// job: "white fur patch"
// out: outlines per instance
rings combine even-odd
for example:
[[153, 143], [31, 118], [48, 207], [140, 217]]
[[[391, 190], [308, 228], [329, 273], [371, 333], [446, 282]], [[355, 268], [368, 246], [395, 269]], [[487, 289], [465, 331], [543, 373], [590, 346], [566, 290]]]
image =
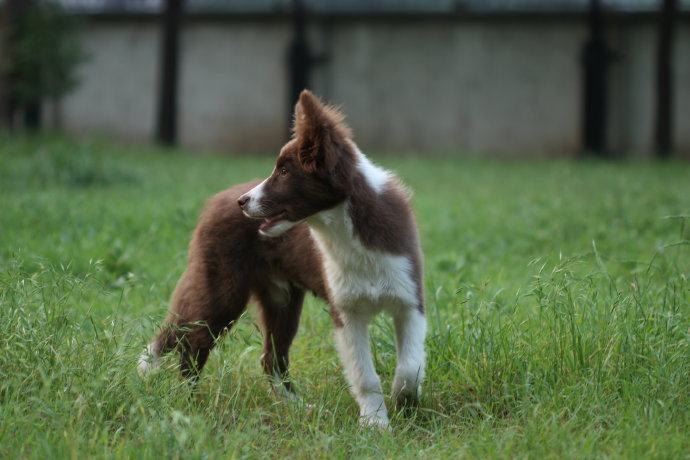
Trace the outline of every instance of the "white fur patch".
[[354, 145], [358, 160], [357, 165], [358, 170], [362, 173], [368, 183], [377, 194], [381, 193], [386, 185], [390, 180], [392, 176], [390, 172], [374, 164]]
[[141, 377], [145, 377], [149, 375], [159, 367], [160, 361], [160, 354], [158, 349], [153, 343], [149, 343], [144, 351], [140, 356], [138, 362], [138, 372]]
[[290, 402], [294, 402], [298, 401], [298, 397], [294, 392], [288, 391], [283, 382], [279, 374], [274, 371], [271, 380], [271, 384], [273, 391], [277, 398], [286, 401]]
[[246, 193], [245, 196], [249, 196], [249, 200], [242, 212], [248, 217], [255, 217], [263, 214], [263, 209], [260, 203], [263, 197], [264, 192], [263, 190], [268, 178]]
[[353, 224], [348, 211], [350, 203], [346, 202], [329, 210], [319, 213], [308, 220], [312, 235], [323, 255], [325, 272], [331, 294], [336, 305], [344, 309], [361, 307], [376, 313], [385, 307], [392, 313], [402, 305], [408, 308], [416, 308], [418, 301], [417, 294], [418, 290], [412, 276], [412, 263], [408, 257], [389, 254], [365, 248], [354, 233]]

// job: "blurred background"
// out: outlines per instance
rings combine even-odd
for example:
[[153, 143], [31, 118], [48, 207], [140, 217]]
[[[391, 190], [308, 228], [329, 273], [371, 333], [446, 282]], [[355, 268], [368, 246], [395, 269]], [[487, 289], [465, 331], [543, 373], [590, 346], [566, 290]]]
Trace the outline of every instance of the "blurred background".
[[15, 132], [55, 130], [74, 135], [99, 135], [125, 142], [153, 143], [190, 149], [234, 153], [275, 153], [288, 136], [293, 104], [301, 88], [309, 88], [343, 109], [363, 150], [375, 153], [425, 153], [511, 157], [535, 156], [690, 157], [690, 0], [107, 0], [0, 0], [0, 130]]

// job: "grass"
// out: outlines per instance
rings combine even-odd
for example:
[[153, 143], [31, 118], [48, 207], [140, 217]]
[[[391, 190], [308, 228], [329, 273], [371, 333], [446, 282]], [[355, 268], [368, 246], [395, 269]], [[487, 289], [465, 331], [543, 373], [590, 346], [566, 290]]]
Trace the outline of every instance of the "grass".
[[[309, 297], [292, 354], [292, 374], [311, 409], [275, 402], [258, 364], [261, 343], [250, 311], [214, 351], [196, 392], [176, 375], [174, 359], [166, 360], [166, 370], [145, 381], [135, 373], [135, 359], [165, 313], [167, 299], [184, 267], [187, 241], [205, 197], [234, 183], [264, 176], [272, 169], [272, 158], [199, 156], [59, 138], [4, 138], [0, 139], [0, 456], [9, 458], [685, 458], [690, 456], [690, 165], [681, 163], [532, 161], [508, 162], [456, 158], [382, 157], [380, 163], [397, 171], [415, 191], [415, 202], [426, 258], [428, 376], [420, 408], [392, 416], [392, 432], [382, 433], [358, 427], [356, 404], [347, 392], [332, 341], [330, 321], [325, 304]], [[376, 364], [388, 391], [395, 365], [394, 335], [388, 318], [381, 317], [372, 326]]]

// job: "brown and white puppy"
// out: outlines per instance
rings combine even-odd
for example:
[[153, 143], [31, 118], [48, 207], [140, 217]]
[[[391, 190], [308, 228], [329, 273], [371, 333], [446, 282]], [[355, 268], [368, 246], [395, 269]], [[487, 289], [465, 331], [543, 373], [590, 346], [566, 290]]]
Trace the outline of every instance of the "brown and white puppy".
[[139, 361], [139, 369], [145, 374], [164, 352], [178, 347], [182, 355], [182, 374], [193, 377], [202, 369], [216, 338], [240, 316], [252, 294], [258, 301], [264, 334], [263, 366], [266, 373], [283, 382], [276, 387], [292, 395], [287, 375], [289, 347], [295, 335], [306, 289], [329, 302], [336, 330], [336, 342], [351, 390], [360, 406], [361, 421], [367, 425], [388, 426], [388, 418], [379, 378], [375, 371], [370, 350], [368, 324], [375, 315], [384, 310], [393, 316], [396, 335], [398, 361], [392, 390], [397, 403], [404, 404], [418, 400], [425, 367], [424, 341], [426, 330], [423, 299], [422, 260], [418, 235], [407, 192], [392, 173], [372, 164], [357, 148], [339, 110], [322, 104], [317, 97], [305, 89], [296, 106], [293, 138], [282, 148], [273, 172], [264, 182], [238, 185], [213, 197], [207, 205], [190, 243], [189, 264], [175, 291], [165, 326], [149, 345]]

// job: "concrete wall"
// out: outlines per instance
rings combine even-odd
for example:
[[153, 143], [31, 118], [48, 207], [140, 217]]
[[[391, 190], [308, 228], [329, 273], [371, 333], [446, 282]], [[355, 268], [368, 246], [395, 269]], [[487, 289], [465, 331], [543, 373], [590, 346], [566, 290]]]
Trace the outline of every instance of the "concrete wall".
[[577, 24], [539, 22], [528, 27], [519, 23], [505, 23], [493, 27], [480, 23], [377, 24], [376, 28], [364, 22], [344, 24], [332, 31], [332, 69], [328, 69], [330, 82], [326, 92], [332, 100], [343, 105], [357, 137], [365, 145], [378, 149], [401, 151], [435, 150], [445, 152], [464, 150], [481, 153], [498, 153], [506, 155], [537, 154], [558, 155], [574, 153], [578, 145], [580, 103], [577, 55], [583, 32]]
[[653, 148], [654, 118], [655, 103], [654, 86], [654, 60], [656, 52], [656, 30], [652, 23], [643, 23], [633, 27], [622, 25], [611, 31], [609, 40], [617, 54], [615, 62], [611, 65], [609, 85], [610, 92], [609, 109], [609, 144], [613, 150], [639, 155]]
[[[580, 48], [587, 32], [582, 18], [561, 17], [522, 20], [518, 17], [498, 20], [390, 20], [355, 18], [312, 22], [309, 35], [316, 50], [327, 53], [330, 59], [314, 73], [313, 88], [328, 100], [342, 106], [363, 150], [375, 152], [423, 152], [561, 156], [577, 154], [581, 129], [581, 85]], [[275, 152], [285, 139], [288, 121], [286, 55], [292, 30], [284, 18], [271, 20], [233, 21], [195, 19], [186, 26], [182, 38], [179, 135], [182, 146], [225, 152]], [[156, 22], [119, 20], [93, 22], [83, 31], [82, 42], [92, 58], [81, 68], [82, 86], [63, 101], [63, 125], [75, 133], [106, 133], [125, 140], [151, 141], [154, 134], [159, 38]], [[622, 56], [611, 66], [609, 142], [613, 151], [649, 154], [653, 144], [655, 29], [650, 19], [614, 23], [609, 29], [610, 43]], [[690, 30], [686, 20], [679, 29], [676, 52], [676, 145], [686, 153], [690, 149]]]
[[92, 24], [85, 27], [80, 40], [88, 59], [80, 68], [78, 75], [81, 83], [75, 91], [63, 100], [61, 110], [62, 125], [66, 130], [80, 134], [106, 134], [126, 141], [147, 142], [152, 139], [155, 127], [159, 38], [158, 30], [150, 24], [118, 22]]
[[240, 152], [261, 150], [275, 151], [287, 138], [287, 87], [284, 52], [290, 37], [290, 29], [287, 24], [273, 23], [265, 24], [260, 28], [255, 25], [238, 23], [230, 26], [219, 24], [193, 24], [185, 30], [182, 49], [183, 56], [180, 92], [180, 141], [185, 146]]

